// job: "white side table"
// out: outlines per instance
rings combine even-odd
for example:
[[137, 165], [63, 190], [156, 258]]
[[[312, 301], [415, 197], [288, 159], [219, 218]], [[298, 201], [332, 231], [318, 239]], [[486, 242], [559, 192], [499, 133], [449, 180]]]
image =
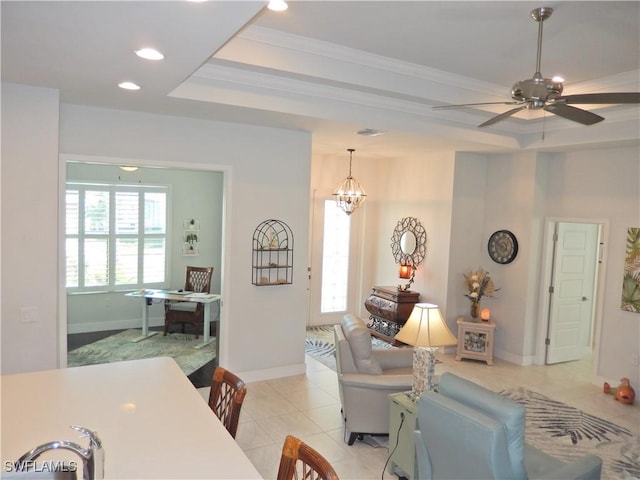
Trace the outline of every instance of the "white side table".
[[417, 413], [418, 407], [405, 392], [401, 392], [389, 395], [390, 403], [389, 444], [389, 451], [393, 453], [389, 460], [388, 472], [412, 480], [416, 480], [418, 476], [415, 447], [415, 436], [414, 432], [417, 428], [418, 421], [418, 417]]
[[456, 360], [460, 361], [462, 358], [466, 358], [486, 361], [488, 365], [493, 365], [493, 351], [495, 322], [491, 321], [482, 321], [476, 322], [464, 320], [458, 320], [458, 339]]

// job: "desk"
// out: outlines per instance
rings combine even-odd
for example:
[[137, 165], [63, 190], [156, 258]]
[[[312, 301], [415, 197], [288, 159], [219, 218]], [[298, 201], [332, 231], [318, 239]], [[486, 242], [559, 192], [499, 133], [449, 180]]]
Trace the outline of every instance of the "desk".
[[[86, 447], [88, 439], [82, 438], [69, 425], [78, 424], [97, 432], [102, 441], [105, 455], [105, 479], [257, 479], [262, 478], [248, 458], [183, 373], [172, 358], [163, 357], [4, 376], [0, 377], [2, 429], [1, 433], [3, 466], [5, 461], [13, 461], [34, 447], [52, 440], [69, 440]], [[73, 453], [59, 451], [46, 453], [41, 459], [80, 461]]]
[[196, 296], [174, 293], [164, 290], [152, 290], [148, 289], [127, 293], [125, 296], [143, 299], [142, 312], [142, 335], [133, 340], [133, 342], [138, 342], [158, 333], [159, 332], [149, 332], [148, 327], [148, 307], [151, 303], [153, 299], [196, 302], [204, 304], [203, 342], [195, 347], [199, 349], [211, 343], [210, 334], [210, 322], [211, 304], [215, 302], [220, 306], [221, 295], [217, 294], [208, 294], [205, 296]]

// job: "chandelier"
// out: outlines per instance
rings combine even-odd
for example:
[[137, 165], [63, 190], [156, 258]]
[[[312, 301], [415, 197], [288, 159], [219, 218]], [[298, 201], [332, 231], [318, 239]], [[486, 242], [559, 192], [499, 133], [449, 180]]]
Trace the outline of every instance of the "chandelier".
[[346, 149], [349, 153], [349, 173], [348, 177], [336, 186], [333, 193], [337, 206], [343, 210], [348, 216], [359, 207], [366, 199], [366, 194], [364, 190], [356, 180], [351, 176], [352, 156], [355, 149]]

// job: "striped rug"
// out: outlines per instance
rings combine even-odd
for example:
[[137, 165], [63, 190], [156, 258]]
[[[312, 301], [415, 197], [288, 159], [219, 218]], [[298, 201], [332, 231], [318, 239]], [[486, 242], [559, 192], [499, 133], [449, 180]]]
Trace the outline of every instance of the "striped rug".
[[[322, 326], [308, 327], [305, 342], [305, 352], [312, 357], [331, 369], [336, 370], [335, 355], [335, 349], [333, 325], [326, 325]], [[373, 348], [395, 348], [388, 343], [372, 336], [372, 342]]]
[[602, 479], [640, 479], [640, 437], [637, 429], [635, 432], [561, 402], [553, 400], [539, 393], [520, 387], [499, 392], [525, 405], [526, 410], [526, 442], [550, 455], [566, 460], [572, 460], [588, 453], [599, 456], [603, 461]]

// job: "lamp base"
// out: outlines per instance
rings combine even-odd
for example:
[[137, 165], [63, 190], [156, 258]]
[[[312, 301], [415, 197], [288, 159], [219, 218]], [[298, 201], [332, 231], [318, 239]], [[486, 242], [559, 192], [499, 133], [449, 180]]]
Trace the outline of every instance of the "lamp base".
[[414, 347], [413, 358], [413, 385], [411, 393], [412, 398], [416, 401], [421, 394], [426, 390], [430, 391], [434, 389], [437, 385], [435, 377], [435, 365], [436, 361], [435, 354], [437, 347]]

